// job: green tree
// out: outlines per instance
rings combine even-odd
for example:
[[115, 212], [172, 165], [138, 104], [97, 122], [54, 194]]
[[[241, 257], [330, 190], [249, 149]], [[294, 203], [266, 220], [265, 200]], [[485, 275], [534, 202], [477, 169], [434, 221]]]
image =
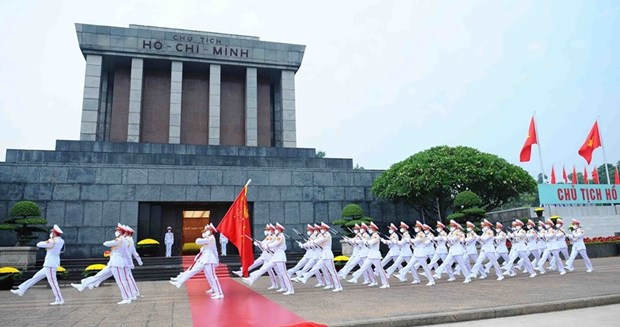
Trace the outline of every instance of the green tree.
[[324, 151], [320, 151], [320, 150], [316, 152], [316, 158], [324, 158], [326, 154]]
[[363, 210], [358, 204], [347, 204], [343, 209], [342, 214], [342, 218], [334, 221], [333, 224], [341, 226], [343, 231], [346, 236], [351, 237], [353, 236], [349, 229], [351, 229], [356, 225], [354, 224], [368, 223], [373, 220], [369, 217], [365, 217]]
[[371, 190], [377, 197], [399, 201], [403, 201], [417, 208], [422, 214], [435, 215], [439, 214], [444, 218], [446, 212], [453, 211], [453, 198], [460, 192], [469, 190], [477, 194], [482, 202], [480, 207], [487, 211], [498, 207], [525, 192], [536, 192], [536, 181], [524, 170], [495, 155], [485, 153], [473, 148], [461, 146], [456, 147], [438, 146], [418, 153], [400, 162], [394, 164], [374, 181]]
[[14, 231], [17, 235], [17, 241], [16, 246], [26, 245], [27, 244], [38, 237], [32, 234], [39, 232], [47, 232], [45, 226], [48, 222], [46, 220], [40, 217], [41, 213], [37, 204], [31, 201], [19, 201], [11, 208], [10, 213], [11, 218], [7, 219], [0, 226], [0, 230]]

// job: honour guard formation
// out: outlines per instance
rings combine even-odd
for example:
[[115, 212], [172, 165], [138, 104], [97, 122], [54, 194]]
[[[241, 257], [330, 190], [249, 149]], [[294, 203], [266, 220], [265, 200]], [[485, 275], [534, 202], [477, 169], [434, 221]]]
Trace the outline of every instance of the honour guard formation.
[[[272, 284], [269, 288], [289, 295], [294, 293], [289, 281], [305, 283], [314, 276], [318, 282], [313, 286], [340, 293], [343, 289], [340, 282], [352, 274], [348, 282], [356, 284], [361, 277], [368, 287], [378, 286], [377, 276], [383, 290], [390, 287], [389, 280], [392, 275], [402, 282], [406, 282], [408, 273], [413, 275], [412, 285], [420, 283], [419, 268], [428, 281], [427, 286], [434, 286], [444, 273], [448, 273], [448, 282], [452, 282], [461, 274], [464, 278], [463, 283], [470, 283], [474, 278], [486, 279], [492, 268], [498, 281], [504, 280], [505, 276], [516, 276], [517, 270], [528, 274], [531, 279], [549, 270], [556, 271], [561, 275], [574, 270], [574, 261], [578, 254], [583, 258], [588, 273], [593, 271], [583, 240], [585, 233], [578, 220], [572, 220], [572, 229], [568, 234], [562, 229], [563, 221], [557, 218], [555, 224], [550, 220], [537, 226], [531, 219], [526, 224], [519, 220], [513, 221], [510, 229], [505, 230], [501, 223], [494, 224], [486, 219], [482, 220], [480, 234], [472, 222], [466, 222], [466, 228], [454, 220], [449, 221], [449, 231], [445, 232], [446, 226], [441, 222], [437, 222], [434, 231], [429, 225], [416, 221], [413, 234], [409, 233], [410, 226], [401, 221], [398, 228], [392, 223], [387, 226], [389, 234], [383, 235], [374, 223], [355, 225], [352, 231], [354, 236], [350, 238], [340, 234], [325, 223], [306, 226], [306, 234], [295, 232], [302, 239], [295, 242], [306, 252], [295, 266], [284, 273], [281, 269], [275, 270], [275, 275], [273, 268], [278, 260], [270, 259], [276, 252], [285, 249], [278, 240], [274, 240], [274, 234], [278, 234], [283, 242], [285, 237], [283, 226], [267, 224], [265, 228], [265, 240], [253, 242], [263, 253], [250, 269], [261, 267], [242, 280], [250, 286], [264, 273], [269, 273]], [[345, 265], [336, 273], [331, 249], [332, 233], [340, 236], [353, 247], [353, 253]], [[382, 257], [378, 247], [381, 242], [388, 247], [388, 252]], [[570, 255], [560, 249], [567, 245], [567, 240], [573, 244]], [[237, 276], [241, 276], [241, 271], [236, 271]], [[508, 251], [508, 241], [511, 245]]]
[[[419, 269], [428, 282], [426, 286], [432, 286], [447, 272], [449, 282], [455, 281], [457, 276], [462, 275], [465, 283], [470, 283], [474, 278], [486, 279], [492, 268], [499, 282], [507, 276], [516, 276], [518, 270], [533, 278], [548, 271], [555, 271], [561, 275], [574, 270], [574, 262], [578, 255], [583, 258], [587, 272], [592, 272], [593, 268], [584, 243], [585, 232], [578, 220], [572, 219], [570, 232], [566, 233], [563, 228], [564, 222], [558, 217], [555, 221], [549, 220], [536, 224], [530, 219], [525, 224], [520, 220], [513, 221], [510, 229], [505, 230], [501, 223], [493, 224], [484, 218], [481, 223], [481, 232], [477, 233], [475, 224], [468, 221], [464, 232], [462, 225], [452, 219], [449, 223], [449, 232], [443, 223], [438, 221], [434, 230], [430, 226], [416, 221], [411, 235], [407, 223], [401, 222], [398, 227], [392, 223], [387, 225], [389, 235], [383, 235], [374, 223], [354, 225], [352, 237], [346, 237], [333, 229], [326, 223], [307, 225], [305, 234], [292, 230], [302, 239], [295, 242], [306, 253], [293, 268], [286, 270], [287, 238], [294, 240], [284, 233], [285, 227], [279, 223], [265, 225], [263, 241], [249, 239], [263, 252], [248, 269], [251, 273], [241, 280], [250, 286], [265, 273], [269, 276], [271, 284], [268, 289], [287, 295], [295, 294], [293, 282], [306, 284], [311, 277], [317, 278], [314, 286], [337, 292], [343, 292], [342, 280], [357, 284], [362, 277], [362, 284], [372, 287], [380, 285], [381, 290], [389, 288], [391, 275], [401, 282], [406, 282], [409, 273], [413, 276], [412, 284], [420, 284]], [[132, 274], [133, 260], [142, 266], [142, 261], [136, 250], [133, 238], [134, 230], [130, 227], [119, 223], [116, 228], [115, 239], [102, 243], [111, 250], [108, 265], [97, 274], [70, 285], [80, 292], [98, 287], [103, 281], [113, 277], [120, 291], [121, 301], [117, 304], [128, 304], [142, 297]], [[202, 247], [187, 270], [170, 279], [171, 284], [179, 288], [194, 275], [203, 271], [211, 288], [206, 292], [213, 299], [224, 299], [224, 293], [214, 270], [219, 263], [216, 235], [218, 231], [212, 223], [204, 227], [201, 237], [194, 241]], [[30, 287], [46, 277], [54, 296], [51, 306], [65, 304], [56, 279], [56, 272], [64, 246], [63, 231], [55, 224], [47, 241], [39, 242], [36, 246], [47, 251], [42, 269], [12, 292], [22, 297]], [[332, 249], [332, 234], [340, 236], [353, 247], [353, 253], [344, 267], [336, 271]], [[379, 249], [382, 242], [389, 248], [383, 258]], [[573, 244], [570, 256], [567, 250], [567, 240]], [[241, 277], [241, 270], [232, 272]], [[511, 245], [508, 251], [508, 241]]]

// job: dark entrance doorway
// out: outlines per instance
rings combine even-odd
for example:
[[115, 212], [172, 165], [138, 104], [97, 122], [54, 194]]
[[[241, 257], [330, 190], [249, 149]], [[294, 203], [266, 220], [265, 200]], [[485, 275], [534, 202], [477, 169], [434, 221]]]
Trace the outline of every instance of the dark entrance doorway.
[[[211, 223], [217, 226], [233, 202], [145, 202], [139, 204], [138, 223], [138, 236], [140, 240], [146, 238], [152, 238], [158, 240], [161, 244], [156, 255], [161, 256], [165, 255], [164, 235], [168, 226], [172, 227], [174, 235], [174, 244], [172, 248], [172, 255], [177, 256], [182, 254], [183, 243], [193, 243], [195, 239], [199, 237], [202, 230], [206, 224]], [[237, 249], [233, 245], [229, 243], [227, 248], [229, 254], [238, 254]], [[249, 202], [248, 205], [250, 213], [250, 226], [252, 226], [253, 204]], [[219, 233], [218, 236], [218, 250], [220, 249], [219, 244]]]

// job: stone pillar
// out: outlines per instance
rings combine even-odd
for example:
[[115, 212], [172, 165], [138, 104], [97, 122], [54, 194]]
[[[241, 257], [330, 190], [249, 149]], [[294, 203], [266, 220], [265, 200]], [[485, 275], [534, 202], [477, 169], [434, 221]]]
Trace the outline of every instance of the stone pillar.
[[246, 70], [246, 81], [245, 104], [246, 108], [245, 133], [246, 135], [245, 146], [258, 146], [258, 120], [257, 113], [258, 109], [257, 104], [257, 94], [258, 90], [257, 85], [257, 69], [249, 67]]
[[169, 143], [176, 144], [180, 144], [181, 122], [182, 86], [183, 62], [173, 61], [171, 67], [171, 81], [170, 104], [169, 134]]
[[86, 65], [84, 85], [83, 100], [80, 134], [80, 140], [88, 141], [92, 141], [96, 140], [100, 99], [100, 92], [102, 68], [102, 55], [92, 55], [88, 54], [86, 58]]
[[208, 144], [210, 145], [220, 145], [220, 98], [221, 76], [221, 66], [212, 64], [210, 65], [209, 88], [209, 128], [208, 137], [209, 137]]
[[295, 90], [295, 71], [282, 70], [281, 75], [281, 79], [282, 127], [282, 147], [296, 147], [296, 135]]
[[143, 71], [143, 59], [139, 58], [132, 58], [131, 68], [130, 83], [129, 108], [128, 123], [128, 131], [127, 142], [140, 142], [140, 123], [141, 119], [140, 115], [141, 109], [142, 89]]

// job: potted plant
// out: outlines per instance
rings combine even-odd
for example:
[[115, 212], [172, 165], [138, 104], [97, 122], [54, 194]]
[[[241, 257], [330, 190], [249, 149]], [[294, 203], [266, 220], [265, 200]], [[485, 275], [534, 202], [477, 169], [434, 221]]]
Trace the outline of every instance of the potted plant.
[[37, 247], [26, 246], [34, 240], [40, 238], [35, 233], [48, 231], [46, 227], [47, 221], [40, 217], [41, 213], [37, 204], [31, 201], [19, 201], [10, 209], [10, 218], [6, 219], [0, 226], [0, 230], [11, 231], [16, 232], [16, 243], [14, 247], [0, 247], [0, 265], [13, 265], [24, 270], [35, 265], [36, 261]]
[[104, 269], [107, 266], [104, 264], [92, 264], [87, 267], [84, 270], [82, 274], [85, 278], [92, 276], [96, 274], [100, 271]]
[[149, 238], [142, 240], [138, 242], [136, 246], [138, 253], [142, 256], [148, 257], [149, 256], [154, 256], [158, 248], [160, 243], [156, 240]]
[[[353, 237], [354, 235], [352, 231], [351, 231], [356, 224], [366, 223], [370, 223], [372, 220], [372, 218], [364, 216], [363, 210], [360, 205], [354, 204], [348, 204], [343, 208], [341, 217], [343, 218], [333, 221], [333, 225], [338, 225], [342, 228], [343, 234], [347, 237]], [[348, 256], [352, 254], [353, 250], [352, 246], [344, 240], [340, 240], [343, 255]]]
[[339, 255], [341, 256], [336, 256], [334, 259], [333, 258], [336, 269], [339, 270], [346, 265], [350, 258], [349, 257], [344, 255]]
[[2, 267], [0, 270], [0, 290], [8, 290], [12, 289], [15, 281], [21, 279], [23, 273], [19, 269], [12, 267]]
[[184, 255], [194, 255], [198, 254], [199, 251], [201, 246], [195, 243], [185, 243], [183, 244], [182, 253]]
[[60, 280], [64, 280], [68, 279], [69, 275], [69, 271], [63, 267], [61, 266], [60, 265], [57, 269], [57, 279]]

